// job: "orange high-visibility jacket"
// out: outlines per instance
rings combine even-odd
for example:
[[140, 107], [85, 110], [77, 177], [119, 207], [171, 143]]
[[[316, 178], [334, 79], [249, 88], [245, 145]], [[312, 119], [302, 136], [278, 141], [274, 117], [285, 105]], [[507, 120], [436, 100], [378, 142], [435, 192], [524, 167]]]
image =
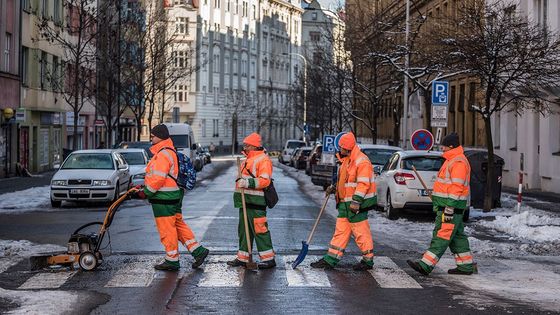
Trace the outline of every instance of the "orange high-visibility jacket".
[[[261, 209], [266, 208], [266, 204], [263, 190], [270, 185], [273, 171], [272, 162], [268, 156], [264, 151], [250, 151], [247, 156], [247, 160], [241, 164], [242, 172], [242, 178], [248, 179], [249, 187], [244, 189], [245, 193], [246, 203], [249, 208]], [[236, 208], [241, 208], [242, 206], [240, 190], [236, 182], [236, 190], [234, 194], [234, 202]]]
[[348, 157], [338, 159], [343, 163], [339, 168], [337, 186], [337, 204], [339, 209], [350, 210], [349, 206], [352, 201], [356, 201], [360, 203], [360, 210], [370, 210], [376, 205], [377, 201], [376, 187], [373, 169], [373, 167], [368, 157], [360, 149], [356, 144]]
[[167, 175], [170, 175], [177, 179], [179, 170], [178, 166], [177, 155], [172, 150], [168, 149], [161, 150], [166, 147], [175, 148], [171, 139], [166, 139], [151, 147], [150, 150], [154, 155], [146, 167], [145, 183], [145, 187], [144, 191], [148, 199], [167, 200], [180, 200], [182, 194], [175, 180]]
[[461, 209], [466, 209], [470, 188], [470, 172], [471, 170], [469, 162], [463, 153], [464, 152], [462, 146], [459, 146], [444, 153], [443, 156], [446, 160], [442, 166], [437, 176], [433, 189], [432, 198], [434, 206], [441, 207], [451, 207]]

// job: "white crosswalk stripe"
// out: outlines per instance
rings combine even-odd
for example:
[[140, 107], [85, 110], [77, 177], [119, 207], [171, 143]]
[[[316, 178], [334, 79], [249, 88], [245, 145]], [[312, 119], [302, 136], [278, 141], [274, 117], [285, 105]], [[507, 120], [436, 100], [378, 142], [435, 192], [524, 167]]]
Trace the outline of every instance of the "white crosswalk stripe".
[[155, 271], [153, 267], [153, 262], [149, 261], [144, 261], [140, 262], [134, 262], [128, 263], [123, 267], [116, 272], [116, 273], [109, 281], [104, 287], [123, 287], [127, 288], [136, 287], [148, 287], [152, 282], [155, 276]]
[[231, 267], [226, 264], [227, 261], [232, 259], [232, 255], [214, 255], [208, 257], [203, 269], [203, 275], [198, 284], [199, 287], [242, 287], [245, 273], [245, 268], [237, 268]]
[[70, 279], [76, 272], [75, 270], [71, 272], [51, 272], [41, 273], [37, 274], [30, 278], [23, 284], [18, 289], [55, 289], [60, 287]]
[[[404, 271], [389, 257], [380, 256], [374, 258], [374, 268], [369, 271], [381, 288], [404, 289], [422, 289], [421, 285]], [[361, 257], [357, 257], [357, 260], [361, 260]]]
[[285, 262], [285, 272], [289, 287], [330, 287], [331, 285], [327, 275], [325, 271], [320, 269], [313, 269], [310, 267], [310, 263], [321, 258], [323, 256], [307, 256], [305, 260], [294, 270], [291, 266], [291, 263], [295, 260], [297, 256], [284, 256], [283, 258]]
[[[199, 287], [243, 287], [246, 269], [231, 267], [225, 263], [232, 258], [232, 255], [210, 255], [204, 265], [198, 270], [193, 270], [187, 267], [182, 267], [176, 279], [187, 279]], [[117, 270], [97, 270], [92, 273], [111, 273], [108, 281], [104, 280], [99, 284], [109, 288], [138, 288], [154, 286], [154, 279], [158, 281], [167, 277], [169, 273], [153, 270], [154, 256], [138, 256], [136, 261], [125, 263], [121, 265], [116, 265]], [[320, 259], [321, 255], [308, 255], [304, 261], [294, 270], [290, 264], [298, 257], [294, 255], [277, 256], [277, 261], [284, 262], [276, 270], [263, 272], [274, 272], [277, 277], [285, 277], [288, 287], [319, 287], [328, 288], [334, 286], [329, 277], [329, 272], [322, 269], [312, 269], [309, 264]], [[421, 285], [397, 265], [390, 257], [376, 256], [374, 260], [374, 269], [368, 271], [381, 288], [394, 289], [422, 289]], [[71, 281], [80, 281], [78, 277], [73, 277], [78, 271], [65, 272], [47, 272], [34, 275], [21, 285], [18, 289], [56, 289]], [[450, 267], [454, 262], [443, 259], [433, 273], [445, 272], [442, 268]], [[357, 261], [362, 258], [354, 256]], [[280, 281], [279, 285], [286, 282]]]

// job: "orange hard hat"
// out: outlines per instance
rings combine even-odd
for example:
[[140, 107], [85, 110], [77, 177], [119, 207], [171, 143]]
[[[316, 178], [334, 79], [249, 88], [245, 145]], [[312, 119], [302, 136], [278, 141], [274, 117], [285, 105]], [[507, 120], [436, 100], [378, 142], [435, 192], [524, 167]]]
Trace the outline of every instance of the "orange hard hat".
[[252, 133], [246, 137], [243, 141], [244, 144], [250, 145], [256, 147], [262, 147], [262, 142], [261, 137], [259, 134], [255, 133]]
[[339, 147], [343, 148], [347, 150], [351, 150], [355, 147], [356, 143], [356, 140], [354, 135], [350, 132], [346, 133], [344, 135], [340, 137], [339, 144], [338, 142]]

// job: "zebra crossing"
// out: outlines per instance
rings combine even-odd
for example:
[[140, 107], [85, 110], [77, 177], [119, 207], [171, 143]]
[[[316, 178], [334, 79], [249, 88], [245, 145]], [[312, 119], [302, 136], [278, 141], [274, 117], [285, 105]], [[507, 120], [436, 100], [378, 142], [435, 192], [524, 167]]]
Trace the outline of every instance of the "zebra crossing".
[[[113, 261], [107, 269], [101, 267], [94, 272], [66, 271], [51, 272], [47, 271], [35, 273], [20, 285], [17, 289], [22, 290], [61, 289], [76, 286], [72, 284], [84, 281], [89, 282], [88, 287], [121, 288], [145, 288], [157, 285], [157, 280], [169, 277], [171, 273], [154, 270], [153, 265], [157, 258], [153, 255], [140, 255], [121, 261]], [[277, 255], [277, 269], [259, 271], [259, 273], [274, 273], [274, 278], [281, 279], [276, 285], [291, 288], [311, 287], [320, 288], [330, 288], [336, 286], [336, 282], [331, 279], [337, 272], [349, 273], [351, 277], [372, 278], [380, 288], [393, 289], [423, 289], [420, 284], [390, 258], [385, 256], [378, 256], [374, 259], [375, 267], [367, 273], [354, 272], [349, 268], [338, 268], [334, 271], [310, 268], [310, 263], [322, 257], [317, 255], [308, 255], [305, 261], [295, 269], [291, 269], [291, 264], [295, 259], [296, 255]], [[248, 273], [254, 273], [242, 268], [227, 267], [226, 262], [231, 259], [233, 255], [211, 255], [200, 269], [193, 270], [185, 263], [179, 273], [174, 273], [178, 281], [202, 288], [242, 288]], [[361, 257], [347, 257], [351, 262], [355, 258], [357, 262]]]

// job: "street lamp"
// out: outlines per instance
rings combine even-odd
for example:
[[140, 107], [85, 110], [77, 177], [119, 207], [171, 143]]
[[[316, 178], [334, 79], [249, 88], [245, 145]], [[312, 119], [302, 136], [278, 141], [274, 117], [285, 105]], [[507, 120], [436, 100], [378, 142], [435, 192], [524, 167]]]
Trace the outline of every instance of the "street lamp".
[[303, 120], [304, 126], [303, 130], [304, 136], [304, 141], [308, 140], [307, 139], [306, 137], [307, 131], [307, 103], [306, 99], [307, 91], [307, 61], [306, 57], [298, 53], [283, 53], [281, 54], [286, 56], [290, 55], [294, 55], [302, 58], [304, 63], [304, 90], [303, 101], [304, 107]]

